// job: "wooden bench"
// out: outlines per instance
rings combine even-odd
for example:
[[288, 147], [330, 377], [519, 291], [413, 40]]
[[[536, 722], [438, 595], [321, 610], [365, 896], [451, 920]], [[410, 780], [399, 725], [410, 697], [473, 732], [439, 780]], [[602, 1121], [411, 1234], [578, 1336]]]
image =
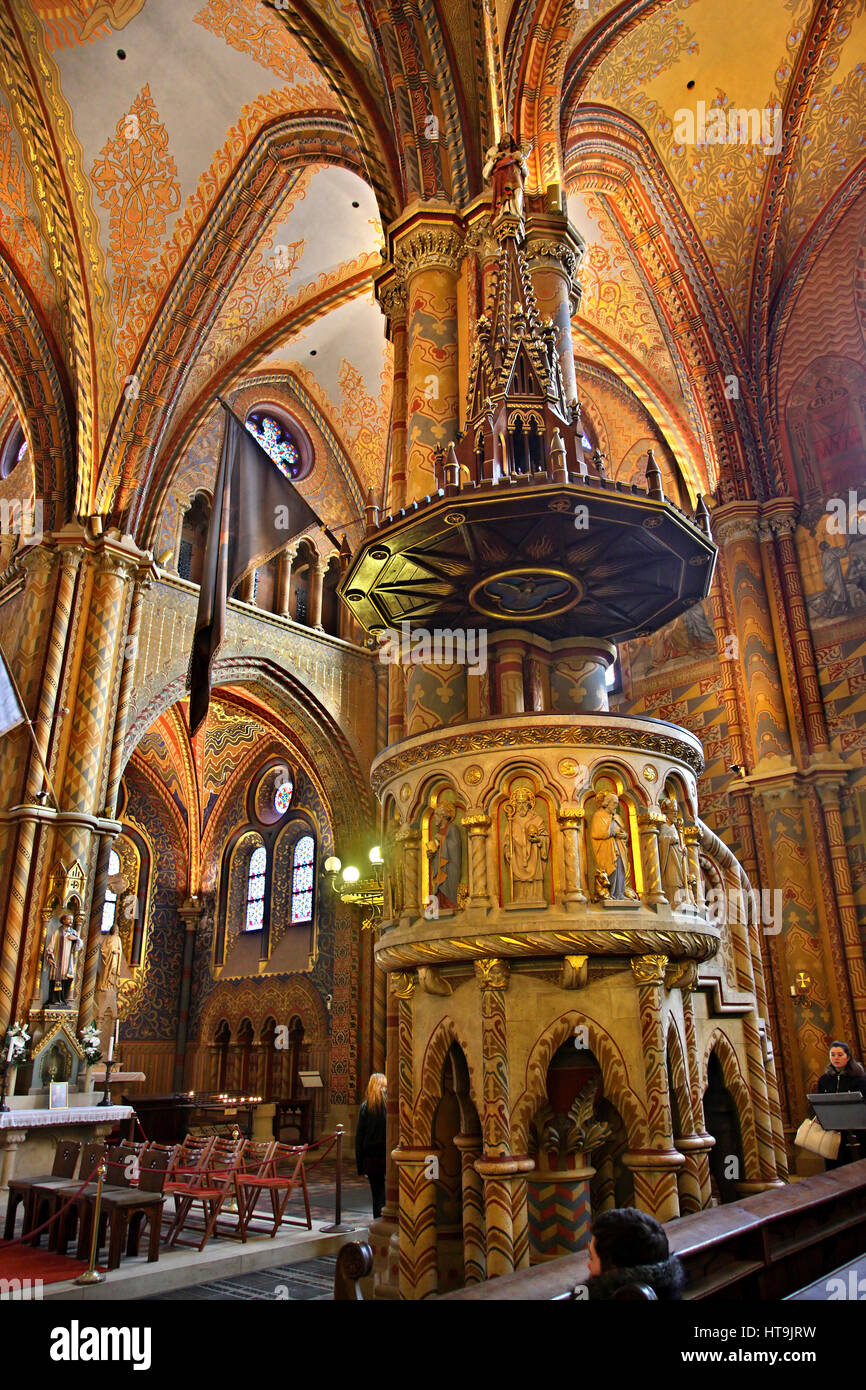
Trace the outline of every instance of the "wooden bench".
[[[866, 1159], [842, 1168], [672, 1221], [666, 1227], [672, 1253], [682, 1260], [689, 1278], [685, 1300], [721, 1299], [776, 1302], [835, 1271], [843, 1260], [854, 1260], [866, 1247]], [[587, 1252], [581, 1252], [439, 1296], [444, 1299], [475, 1301], [546, 1301], [568, 1299], [588, 1279]], [[342, 1283], [354, 1260], [363, 1269], [367, 1259], [349, 1255], [350, 1245], [340, 1251], [344, 1261]]]

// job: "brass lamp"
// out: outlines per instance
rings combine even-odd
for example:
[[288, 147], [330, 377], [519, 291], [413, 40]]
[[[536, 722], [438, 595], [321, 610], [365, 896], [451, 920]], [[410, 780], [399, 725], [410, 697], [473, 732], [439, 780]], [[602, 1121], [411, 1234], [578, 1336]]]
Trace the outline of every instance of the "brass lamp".
[[329, 856], [325, 861], [324, 870], [329, 879], [332, 891], [347, 905], [360, 906], [362, 910], [362, 929], [374, 929], [382, 921], [384, 896], [383, 872], [384, 860], [379, 845], [370, 849], [368, 857], [371, 867], [370, 874], [362, 878], [360, 869], [351, 864], [344, 867], [338, 856]]

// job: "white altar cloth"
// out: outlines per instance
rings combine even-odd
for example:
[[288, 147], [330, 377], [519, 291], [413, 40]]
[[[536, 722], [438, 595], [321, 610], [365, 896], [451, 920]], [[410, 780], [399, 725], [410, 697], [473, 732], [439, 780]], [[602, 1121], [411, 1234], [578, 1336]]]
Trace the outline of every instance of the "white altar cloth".
[[102, 1106], [80, 1106], [51, 1109], [42, 1108], [38, 1109], [18, 1108], [0, 1113], [0, 1129], [27, 1129], [39, 1126], [72, 1125], [87, 1123], [116, 1123], [121, 1120], [129, 1118], [133, 1113], [132, 1107], [124, 1105]]

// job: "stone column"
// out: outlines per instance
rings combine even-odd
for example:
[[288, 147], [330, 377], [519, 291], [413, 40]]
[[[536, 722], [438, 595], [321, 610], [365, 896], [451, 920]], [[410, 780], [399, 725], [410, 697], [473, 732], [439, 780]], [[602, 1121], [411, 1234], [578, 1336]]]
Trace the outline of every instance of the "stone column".
[[842, 820], [840, 790], [845, 783], [835, 780], [817, 782], [817, 795], [820, 799], [829, 850], [837, 910], [841, 925], [842, 948], [857, 1031], [857, 1054], [862, 1057], [866, 1051], [866, 968], [854, 897], [852, 878]]
[[779, 612], [780, 621], [789, 621], [791, 639], [796, 658], [793, 674], [797, 681], [801, 698], [804, 723], [810, 752], [820, 754], [829, 754], [829, 737], [811, 633], [808, 621], [802, 578], [794, 535], [799, 507], [794, 498], [777, 498], [764, 505], [763, 514], [775, 540], [782, 591], [786, 602]]
[[242, 601], [249, 604], [255, 604], [256, 571], [251, 571], [242, 578], [238, 587], [237, 597]]
[[405, 896], [403, 907], [403, 913], [413, 917], [419, 916], [421, 912], [420, 890], [422, 882], [420, 868], [421, 832], [409, 826], [404, 826], [397, 833], [397, 841], [403, 845], [404, 889]]
[[310, 586], [308, 616], [308, 625], [321, 631], [322, 625], [323, 590], [325, 573], [328, 561], [317, 554], [310, 563]]
[[543, 321], [551, 319], [557, 332], [557, 349], [567, 402], [578, 400], [571, 323], [580, 301], [580, 291], [575, 279], [585, 248], [584, 240], [570, 225], [562, 213], [547, 213], [542, 215], [530, 215], [527, 221], [527, 254], [540, 316]]
[[399, 1094], [399, 1145], [392, 1155], [399, 1174], [399, 1284], [401, 1299], [419, 1300], [436, 1295], [438, 1288], [438, 1276], [435, 1213], [435, 1186], [430, 1174], [431, 1150], [418, 1147], [415, 1142], [414, 1121], [415, 1096], [413, 1042], [414, 1022], [413, 999], [417, 986], [417, 975], [412, 971], [392, 976], [391, 988], [398, 1001]]
[[680, 1215], [676, 1171], [684, 1162], [684, 1156], [675, 1149], [667, 1069], [666, 1041], [662, 1011], [662, 992], [667, 957], [660, 955], [646, 955], [632, 959], [631, 966], [638, 992], [642, 1049], [644, 1061], [647, 1117], [647, 1149], [632, 1149], [622, 1159], [633, 1172], [635, 1188], [635, 1204], [664, 1223]]
[[381, 1217], [369, 1224], [370, 1240], [374, 1254], [374, 1298], [399, 1299], [399, 1250], [398, 1227], [399, 1205], [399, 1177], [393, 1154], [399, 1143], [399, 1001], [393, 989], [386, 989], [387, 1014], [386, 1023], [386, 1049], [385, 1070], [387, 1081], [386, 1162], [386, 1178], [385, 1201]]
[[489, 909], [493, 903], [488, 890], [487, 865], [487, 847], [491, 818], [482, 811], [463, 814], [462, 823], [467, 829], [469, 842], [469, 881], [470, 895], [467, 907], [472, 908]]
[[436, 490], [435, 449], [447, 446], [456, 435], [459, 423], [457, 283], [463, 239], [456, 214], [446, 211], [431, 213], [427, 208], [421, 213], [412, 211], [391, 230], [396, 276], [407, 288], [407, 407], [408, 450], [405, 503], [420, 499]]
[[481, 1143], [479, 1134], [461, 1134], [455, 1135], [453, 1141], [461, 1156], [463, 1248], [464, 1254], [464, 1286], [484, 1281], [486, 1274], [486, 1248], [483, 1181], [476, 1168], [476, 1160], [481, 1156]]
[[276, 615], [283, 617], [290, 617], [290, 609], [291, 570], [295, 552], [293, 547], [287, 546], [279, 554], [277, 564], [277, 577], [276, 581], [275, 610]]
[[703, 912], [705, 905], [702, 877], [699, 860], [699, 847], [700, 833], [698, 828], [693, 825], [684, 825], [682, 833], [688, 860], [689, 878], [695, 880], [696, 904], [699, 912]]
[[389, 335], [392, 342], [394, 355], [391, 440], [391, 462], [385, 513], [395, 513], [406, 504], [408, 351], [407, 334], [407, 290], [405, 285], [397, 280], [391, 270], [376, 289], [380, 305], [387, 318]]
[[177, 914], [184, 926], [184, 940], [174, 1064], [173, 1087], [175, 1091], [183, 1091], [185, 1083], [186, 1058], [189, 1030], [189, 1015], [191, 999], [196, 932], [204, 910], [204, 904], [196, 897], [190, 897], [178, 908]]
[[646, 906], [651, 907], [668, 903], [662, 888], [658, 842], [661, 820], [658, 812], [637, 816], [644, 881], [644, 891], [643, 900]]
[[525, 712], [523, 669], [523, 660], [525, 649], [525, 642], [520, 638], [504, 637], [497, 634], [491, 643], [495, 648], [497, 696], [497, 706], [499, 715], [521, 714]]
[[573, 803], [563, 803], [556, 815], [561, 834], [563, 858], [564, 886], [561, 898], [562, 905], [567, 912], [576, 911], [576, 905], [587, 901], [583, 888], [584, 875], [581, 860], [581, 843], [583, 823], [585, 817], [583, 808]]

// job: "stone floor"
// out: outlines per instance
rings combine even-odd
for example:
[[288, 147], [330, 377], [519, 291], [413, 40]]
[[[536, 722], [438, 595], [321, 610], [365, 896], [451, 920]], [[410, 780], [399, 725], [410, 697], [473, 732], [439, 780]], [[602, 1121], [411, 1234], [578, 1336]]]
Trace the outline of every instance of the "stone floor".
[[259, 1301], [332, 1301], [336, 1256], [324, 1256], [296, 1264], [286, 1265], [234, 1277], [214, 1280], [199, 1285], [152, 1296], [142, 1301], [210, 1300]]

